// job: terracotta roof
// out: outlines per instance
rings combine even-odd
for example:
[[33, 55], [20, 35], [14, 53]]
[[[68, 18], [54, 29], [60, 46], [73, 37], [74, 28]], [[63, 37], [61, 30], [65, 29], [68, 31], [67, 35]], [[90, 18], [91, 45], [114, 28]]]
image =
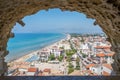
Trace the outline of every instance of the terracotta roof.
[[95, 64], [89, 64], [85, 67], [88, 68], [95, 66]]
[[28, 68], [28, 72], [36, 72], [37, 70], [37, 68]]
[[112, 47], [108, 46], [104, 46], [103, 48], [106, 49], [110, 49]]
[[101, 49], [110, 49], [111, 46], [97, 46], [94, 48]]
[[109, 76], [111, 74], [105, 71], [104, 70], [102, 74], [104, 75], [102, 76]]
[[103, 53], [99, 53], [95, 55], [99, 57], [104, 57], [106, 55]]
[[109, 53], [107, 54], [105, 55], [107, 56], [112, 56], [116, 53]]
[[45, 68], [47, 69], [42, 70], [45, 72], [51, 72], [51, 69]]
[[103, 66], [112, 70], [113, 69], [111, 65], [109, 64], [103, 64]]

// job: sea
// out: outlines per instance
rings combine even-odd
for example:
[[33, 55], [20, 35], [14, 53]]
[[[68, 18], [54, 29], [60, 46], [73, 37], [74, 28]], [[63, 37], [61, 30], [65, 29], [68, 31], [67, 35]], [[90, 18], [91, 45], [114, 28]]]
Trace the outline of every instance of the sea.
[[35, 51], [45, 47], [46, 46], [50, 45], [64, 38], [66, 38], [66, 34], [56, 33], [15, 33], [15, 37], [14, 38], [10, 38], [7, 44], [7, 49], [9, 52], [9, 54], [5, 57], [5, 61], [8, 62], [12, 60], [16, 59], [33, 51]]

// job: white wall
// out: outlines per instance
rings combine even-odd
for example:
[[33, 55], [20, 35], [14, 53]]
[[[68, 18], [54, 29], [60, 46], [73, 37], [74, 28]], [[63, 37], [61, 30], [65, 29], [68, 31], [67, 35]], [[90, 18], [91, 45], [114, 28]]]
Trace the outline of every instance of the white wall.
[[101, 67], [91, 67], [90, 70], [94, 73], [99, 74], [97, 75], [101, 75], [102, 71]]
[[22, 72], [27, 72], [28, 70], [27, 69], [19, 68], [19, 71]]
[[26, 75], [30, 76], [34, 76], [35, 74], [35, 72], [27, 72]]

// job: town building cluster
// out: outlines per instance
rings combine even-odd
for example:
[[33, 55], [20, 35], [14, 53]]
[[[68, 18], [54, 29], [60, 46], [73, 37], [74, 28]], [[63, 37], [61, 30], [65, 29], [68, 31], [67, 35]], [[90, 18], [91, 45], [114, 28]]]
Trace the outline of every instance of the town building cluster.
[[112, 51], [111, 50], [111, 44], [107, 41], [106, 40], [106, 36], [102, 36], [98, 35], [100, 36], [88, 36], [78, 37], [81, 42], [78, 44], [80, 44], [80, 48], [79, 49], [78, 54], [80, 58], [80, 62], [81, 72], [85, 75], [102, 75], [106, 76], [111, 75], [114, 73], [111, 65], [113, 62], [114, 61], [113, 58], [112, 58], [115, 53]]
[[90, 35], [84, 36], [82, 35], [72, 36], [68, 34], [66, 38], [59, 41], [47, 47], [43, 48], [40, 50], [36, 51], [31, 54], [23, 56], [23, 57], [8, 63], [9, 66], [8, 71], [8, 76], [38, 76], [63, 75], [80, 75], [78, 76], [89, 75], [94, 76], [99, 75], [108, 76], [113, 74], [114, 73], [111, 65], [113, 62], [114, 61], [113, 58], [112, 58], [115, 53], [112, 51], [111, 50], [111, 44], [107, 41], [106, 40], [106, 36], [100, 35]]

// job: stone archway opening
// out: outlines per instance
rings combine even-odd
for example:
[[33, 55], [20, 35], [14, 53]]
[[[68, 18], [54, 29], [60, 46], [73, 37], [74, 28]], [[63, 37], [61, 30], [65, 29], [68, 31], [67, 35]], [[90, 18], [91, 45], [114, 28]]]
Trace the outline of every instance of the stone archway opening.
[[0, 65], [0, 74], [3, 75], [7, 70], [7, 65], [4, 60], [4, 57], [9, 53], [6, 49], [8, 40], [9, 38], [14, 36], [13, 32], [12, 34], [11, 31], [11, 30], [15, 24], [17, 22], [22, 25], [24, 26], [25, 25], [22, 21], [21, 19], [26, 16], [29, 15], [31, 15], [39, 11], [40, 10], [47, 10], [51, 8], [60, 8], [61, 10], [65, 10], [81, 12], [87, 15], [87, 17], [91, 18], [96, 19], [96, 22], [93, 24], [99, 24], [108, 37], [108, 41], [110, 41], [112, 45], [112, 50], [116, 52], [116, 53], [113, 58], [114, 58], [114, 61], [113, 68], [116, 73], [116, 74], [120, 74], [120, 37], [119, 38], [120, 32], [120, 1], [118, 0], [76, 0], [39, 0], [21, 0], [17, 1], [11, 0], [11, 2], [7, 1], [9, 0], [3, 0], [5, 1], [1, 1], [0, 6], [0, 13], [1, 11], [0, 18]]

